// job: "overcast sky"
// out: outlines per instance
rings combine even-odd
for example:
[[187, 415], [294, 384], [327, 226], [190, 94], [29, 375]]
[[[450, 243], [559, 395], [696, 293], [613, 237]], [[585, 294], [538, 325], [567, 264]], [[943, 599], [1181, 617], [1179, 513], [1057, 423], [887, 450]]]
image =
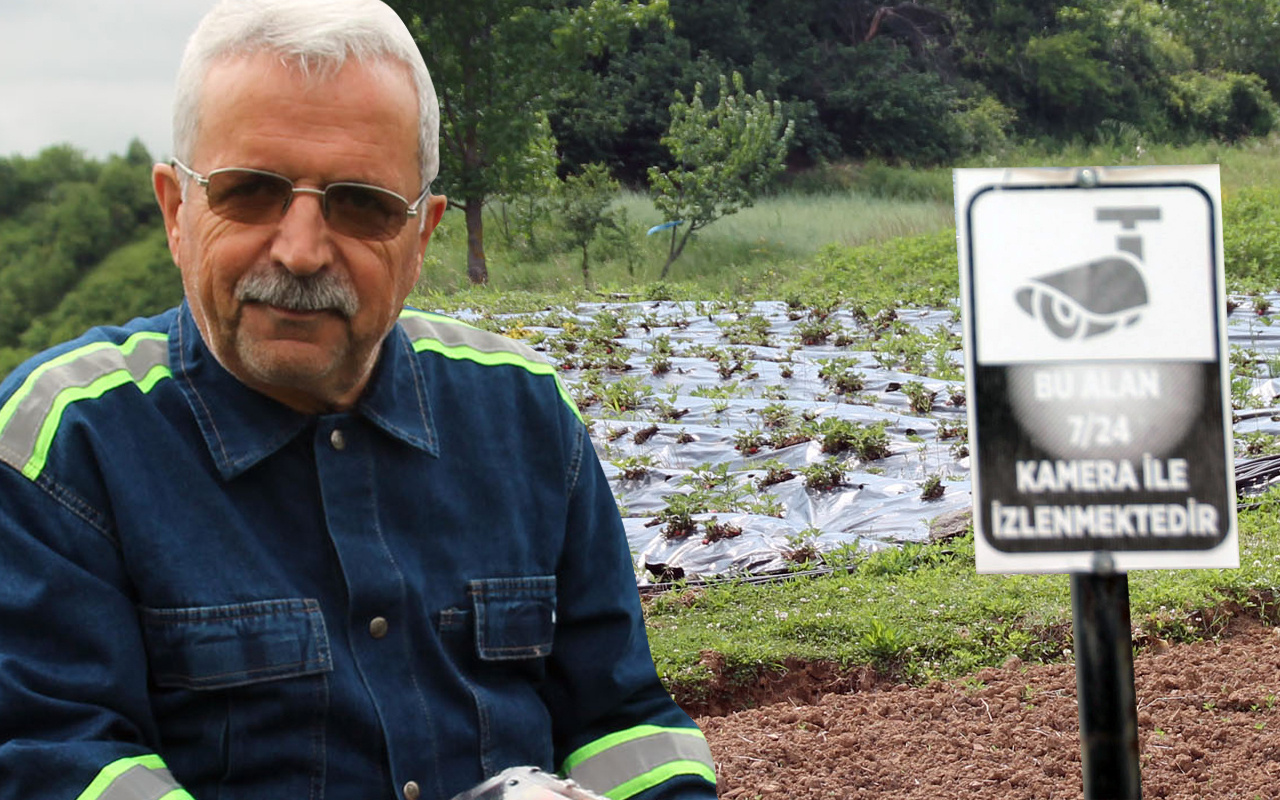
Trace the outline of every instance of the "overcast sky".
[[51, 144], [68, 142], [95, 158], [124, 153], [132, 137], [140, 137], [156, 159], [170, 152], [170, 119], [174, 77], [185, 41], [214, 0], [0, 0], [0, 156], [33, 155]]

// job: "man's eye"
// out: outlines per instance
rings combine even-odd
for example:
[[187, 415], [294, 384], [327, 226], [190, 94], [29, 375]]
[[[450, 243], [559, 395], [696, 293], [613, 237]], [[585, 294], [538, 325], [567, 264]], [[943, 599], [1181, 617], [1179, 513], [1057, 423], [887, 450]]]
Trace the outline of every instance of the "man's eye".
[[279, 197], [282, 185], [281, 180], [260, 176], [246, 176], [229, 182], [224, 192], [226, 197], [249, 198], [264, 196]]

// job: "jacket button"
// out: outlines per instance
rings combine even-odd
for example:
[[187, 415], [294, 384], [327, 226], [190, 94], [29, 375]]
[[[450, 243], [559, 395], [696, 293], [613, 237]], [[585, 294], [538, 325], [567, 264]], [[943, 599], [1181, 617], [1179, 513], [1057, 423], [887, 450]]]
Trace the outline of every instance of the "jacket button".
[[406, 800], [417, 800], [420, 796], [420, 787], [415, 781], [408, 781], [403, 788], [403, 795]]
[[380, 639], [384, 637], [388, 630], [388, 621], [383, 616], [378, 616], [371, 619], [369, 626], [369, 632], [372, 637], [376, 639]]
[[336, 450], [340, 451], [344, 450], [346, 445], [345, 436], [340, 429], [335, 429], [331, 432], [330, 439], [331, 446]]

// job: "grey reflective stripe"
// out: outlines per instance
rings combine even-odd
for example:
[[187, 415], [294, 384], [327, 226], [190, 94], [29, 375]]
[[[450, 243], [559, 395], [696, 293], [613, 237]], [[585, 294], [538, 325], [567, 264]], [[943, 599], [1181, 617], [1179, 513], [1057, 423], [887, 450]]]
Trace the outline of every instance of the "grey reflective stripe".
[[568, 777], [596, 792], [603, 793], [672, 762], [693, 761], [706, 765], [714, 773], [714, 764], [708, 742], [695, 729], [688, 733], [663, 731], [625, 741], [597, 753], [570, 768]]
[[140, 383], [158, 376], [151, 374], [160, 366], [168, 374], [168, 339], [163, 333], [144, 333], [135, 335], [120, 345], [108, 342], [89, 344], [53, 359], [38, 367], [0, 409], [0, 459], [34, 478], [43, 464], [52, 435], [51, 424], [55, 428], [67, 403], [97, 397], [109, 389], [127, 382]]
[[516, 366], [536, 375], [551, 377], [561, 398], [579, 420], [583, 421], [580, 410], [559, 379], [556, 368], [527, 346], [498, 335], [480, 330], [444, 317], [406, 309], [400, 316], [400, 322], [413, 342], [415, 352], [430, 351], [450, 358], [467, 360], [486, 366]]
[[400, 322], [412, 340], [427, 338], [435, 340], [447, 347], [469, 347], [481, 353], [494, 353], [503, 352], [512, 353], [537, 364], [545, 364], [546, 360], [538, 353], [528, 346], [497, 334], [481, 330], [464, 323], [435, 315], [427, 315], [423, 312], [405, 311], [400, 315]]
[[168, 769], [151, 769], [141, 764], [129, 769], [118, 777], [98, 796], [98, 800], [159, 800], [169, 793], [181, 788], [172, 776]]

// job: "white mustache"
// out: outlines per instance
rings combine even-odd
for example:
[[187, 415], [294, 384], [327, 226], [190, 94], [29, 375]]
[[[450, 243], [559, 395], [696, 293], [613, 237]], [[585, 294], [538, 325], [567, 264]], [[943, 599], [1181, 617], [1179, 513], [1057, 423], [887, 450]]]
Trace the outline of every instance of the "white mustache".
[[350, 319], [358, 311], [359, 301], [353, 288], [344, 276], [325, 270], [310, 276], [297, 276], [282, 268], [269, 268], [255, 271], [245, 275], [238, 283], [236, 289], [236, 299], [242, 302], [259, 302], [293, 311], [307, 312], [333, 310]]

